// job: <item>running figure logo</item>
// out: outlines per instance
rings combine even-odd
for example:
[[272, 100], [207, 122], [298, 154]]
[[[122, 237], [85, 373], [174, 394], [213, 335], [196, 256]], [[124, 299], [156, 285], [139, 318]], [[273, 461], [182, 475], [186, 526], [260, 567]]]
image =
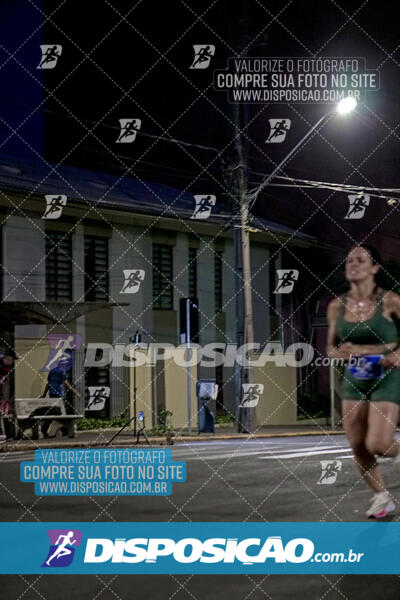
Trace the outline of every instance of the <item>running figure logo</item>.
[[136, 139], [137, 131], [139, 131], [141, 127], [141, 119], [136, 119], [131, 118], [129, 119], [119, 119], [120, 127], [120, 133], [115, 143], [132, 143]]
[[52, 530], [46, 530], [49, 537], [50, 545], [49, 551], [44, 563], [40, 566], [45, 567], [66, 567], [70, 565], [74, 559], [75, 548], [80, 546], [82, 538], [82, 534], [80, 530], [63, 530], [56, 529]]
[[124, 284], [120, 293], [126, 293], [132, 294], [138, 292], [141, 284], [144, 279], [145, 275], [145, 271], [140, 269], [128, 270], [123, 270], [124, 278], [125, 279]]
[[273, 293], [276, 294], [286, 294], [292, 292], [295, 283], [298, 279], [299, 271], [294, 269], [278, 269], [277, 272], [278, 278], [278, 282], [276, 288]]
[[210, 64], [211, 59], [215, 54], [215, 45], [193, 45], [194, 52], [195, 54], [194, 59], [189, 69], [206, 69]]
[[347, 213], [344, 219], [360, 219], [364, 216], [366, 208], [370, 205], [370, 196], [367, 194], [359, 194], [357, 195], [348, 195], [349, 203], [349, 208]]
[[62, 52], [62, 45], [40, 45], [42, 56], [37, 69], [54, 69]]
[[320, 462], [322, 471], [319, 479], [317, 484], [332, 484], [336, 482], [339, 473], [342, 467], [342, 462], [338, 460], [329, 461], [325, 460]]
[[67, 202], [67, 195], [45, 195], [46, 204], [46, 208], [44, 213], [41, 219], [58, 219], [61, 215], [63, 209]]
[[270, 127], [270, 132], [268, 137], [265, 143], [281, 143], [285, 140], [287, 132], [290, 130], [291, 124], [291, 119], [269, 119]]
[[242, 400], [239, 407], [248, 408], [252, 408], [258, 405], [260, 397], [263, 393], [264, 389], [264, 385], [255, 383], [256, 384], [242, 384], [243, 396]]
[[212, 209], [216, 203], [216, 195], [194, 195], [195, 202], [195, 206], [194, 211], [190, 219], [207, 219], [210, 217]]
[[47, 336], [50, 346], [50, 352], [46, 364], [41, 370], [41, 372], [47, 372], [57, 367], [67, 372], [72, 368], [73, 360], [73, 351], [79, 350], [82, 342], [80, 334], [50, 334]]
[[85, 410], [92, 411], [98, 411], [103, 410], [107, 401], [110, 397], [110, 387], [104, 386], [88, 386], [89, 394], [89, 399], [85, 407]]

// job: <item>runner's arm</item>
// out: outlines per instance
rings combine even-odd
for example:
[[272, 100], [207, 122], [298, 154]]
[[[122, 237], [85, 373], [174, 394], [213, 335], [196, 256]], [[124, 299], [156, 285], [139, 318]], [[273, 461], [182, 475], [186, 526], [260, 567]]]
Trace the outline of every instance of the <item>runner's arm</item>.
[[353, 345], [349, 342], [337, 345], [338, 338], [337, 335], [337, 322], [341, 301], [340, 299], [334, 299], [329, 304], [327, 312], [328, 329], [327, 340], [327, 345], [326, 352], [328, 357], [335, 358], [342, 358], [349, 359], [353, 351]]
[[78, 398], [81, 398], [81, 394], [70, 384], [68, 380], [65, 380], [64, 385], [66, 386], [68, 390], [72, 391]]
[[[384, 356], [380, 361], [383, 366], [389, 368], [400, 368], [400, 348], [398, 344], [394, 344], [394, 347], [392, 351]], [[396, 318], [400, 320], [400, 296], [396, 293], [392, 292], [388, 292], [385, 296], [387, 307], [392, 315]]]

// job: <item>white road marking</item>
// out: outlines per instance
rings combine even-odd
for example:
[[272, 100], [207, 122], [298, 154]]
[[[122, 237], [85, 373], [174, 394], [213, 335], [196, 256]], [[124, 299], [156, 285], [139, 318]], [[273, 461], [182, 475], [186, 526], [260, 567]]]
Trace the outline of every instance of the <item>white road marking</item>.
[[349, 447], [349, 449], [343, 448], [338, 449], [324, 450], [321, 451], [314, 449], [314, 451], [306, 452], [301, 452], [286, 454], [277, 454], [273, 456], [258, 456], [259, 459], [269, 460], [284, 459], [302, 457], [322, 455], [328, 454], [332, 454], [344, 452], [353, 452]]

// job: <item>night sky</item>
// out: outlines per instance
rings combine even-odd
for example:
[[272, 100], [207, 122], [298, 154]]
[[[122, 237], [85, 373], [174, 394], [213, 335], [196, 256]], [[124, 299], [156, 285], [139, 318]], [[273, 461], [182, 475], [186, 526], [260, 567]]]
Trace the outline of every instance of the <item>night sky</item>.
[[[5, 61], [42, 19], [44, 24], [1, 70], [3, 81], [1, 99], [6, 119], [17, 122], [31, 113], [42, 98], [43, 104], [19, 131], [24, 140], [10, 138], [0, 151], [33, 155], [31, 146], [47, 160], [164, 183], [196, 193], [214, 193], [232, 207], [236, 201], [221, 179], [222, 165], [232, 160], [233, 140], [236, 133], [232, 107], [224, 92], [213, 90], [213, 70], [226, 68], [228, 58], [240, 55], [250, 57], [365, 57], [367, 68], [380, 71], [380, 90], [368, 92], [351, 117], [332, 117], [287, 165], [282, 173], [293, 177], [373, 187], [399, 187], [399, 116], [400, 51], [396, 21], [390, 17], [397, 3], [324, 0], [319, 2], [250, 0], [246, 2], [222, 0], [212, 2], [166, 2], [105, 0], [80, 2], [8, 2], [10, 17], [3, 22], [3, 33], [20, 24], [1, 46]], [[270, 187], [256, 202], [254, 213], [312, 234], [341, 247], [368, 238], [387, 255], [398, 256], [398, 208], [389, 208], [385, 200], [372, 198], [368, 213], [362, 221], [344, 220], [348, 205], [347, 194], [322, 190], [305, 190]], [[258, 184], [331, 106], [324, 104], [264, 104], [247, 105], [244, 141], [246, 147], [249, 188]], [[37, 71], [38, 43], [57, 43], [63, 46], [62, 56], [55, 70]], [[269, 118], [290, 118], [293, 123], [284, 143], [265, 146]], [[115, 145], [121, 117], [141, 118], [142, 128], [134, 144]], [[216, 50], [209, 69], [189, 70], [193, 57], [193, 43], [213, 44]], [[11, 108], [13, 98], [18, 98], [19, 113]], [[189, 145], [170, 142], [172, 137]], [[11, 134], [5, 125], [4, 135]]]

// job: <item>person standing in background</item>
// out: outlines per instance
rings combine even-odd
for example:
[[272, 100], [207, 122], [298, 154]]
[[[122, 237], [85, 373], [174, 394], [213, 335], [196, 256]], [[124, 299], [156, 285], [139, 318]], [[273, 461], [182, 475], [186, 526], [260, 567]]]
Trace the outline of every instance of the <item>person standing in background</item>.
[[1, 426], [0, 443], [4, 443], [7, 439], [7, 432], [8, 428], [6, 424], [12, 415], [12, 411], [10, 402], [9, 394], [7, 390], [7, 381], [10, 374], [14, 368], [15, 362], [18, 358], [14, 350], [12, 349], [7, 349], [4, 354], [0, 354], [0, 422]]

